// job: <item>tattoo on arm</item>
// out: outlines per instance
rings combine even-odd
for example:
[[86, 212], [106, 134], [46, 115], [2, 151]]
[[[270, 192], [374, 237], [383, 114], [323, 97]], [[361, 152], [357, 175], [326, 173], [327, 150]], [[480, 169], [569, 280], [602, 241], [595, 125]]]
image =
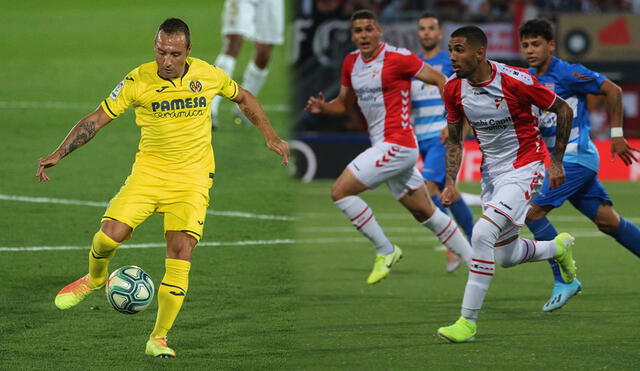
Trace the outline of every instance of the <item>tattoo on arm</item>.
[[605, 94], [607, 106], [608, 113], [610, 119], [611, 127], [622, 127], [623, 117], [622, 110], [623, 112], [622, 96], [622, 92], [618, 86], [612, 83], [611, 83], [615, 88], [608, 89], [607, 94]]
[[78, 148], [82, 146], [91, 140], [95, 136], [97, 132], [96, 123], [93, 121], [83, 121], [78, 124], [65, 139], [59, 148], [60, 153], [62, 157], [64, 157]]
[[551, 156], [552, 160], [557, 163], [561, 163], [563, 158], [570, 135], [573, 118], [573, 112], [570, 106], [561, 98], [557, 97], [555, 103], [547, 110], [556, 113], [557, 118], [556, 137], [556, 141], [553, 154]]
[[455, 183], [460, 168], [462, 157], [462, 120], [455, 122], [448, 122], [448, 131], [449, 135], [446, 150], [446, 166], [447, 182], [451, 182]]
[[253, 123], [257, 116], [256, 116], [255, 112], [248, 107], [244, 107], [242, 110], [243, 113], [248, 120]]

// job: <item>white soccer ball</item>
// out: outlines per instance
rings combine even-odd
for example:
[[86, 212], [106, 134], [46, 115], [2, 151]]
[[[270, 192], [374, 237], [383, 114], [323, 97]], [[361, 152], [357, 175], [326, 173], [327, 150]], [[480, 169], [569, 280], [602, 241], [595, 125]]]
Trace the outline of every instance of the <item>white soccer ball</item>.
[[106, 295], [108, 300], [115, 310], [121, 313], [130, 314], [135, 314], [147, 308], [152, 301], [154, 294], [154, 285], [149, 275], [139, 267], [130, 265], [124, 266], [116, 270], [110, 275], [106, 284]]

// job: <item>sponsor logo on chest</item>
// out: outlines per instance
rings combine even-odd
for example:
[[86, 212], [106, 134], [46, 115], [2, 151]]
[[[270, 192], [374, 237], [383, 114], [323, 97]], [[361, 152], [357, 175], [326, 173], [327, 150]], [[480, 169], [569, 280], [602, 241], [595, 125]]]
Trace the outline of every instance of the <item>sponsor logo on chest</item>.
[[206, 107], [207, 103], [206, 97], [202, 96], [196, 97], [183, 99], [177, 98], [179, 99], [166, 100], [151, 102], [151, 109], [153, 112], [160, 111], [168, 111], [188, 109], [195, 108], [199, 108]]
[[155, 91], [154, 96], [151, 101], [145, 105], [153, 116], [160, 119], [173, 118], [183, 118], [200, 116], [204, 116], [207, 111], [208, 101], [207, 97], [203, 94], [203, 83], [199, 80], [192, 80], [182, 86], [158, 85], [152, 89]]
[[354, 91], [360, 102], [382, 102], [382, 94], [383, 90], [380, 77], [382, 66], [375, 62], [371, 64], [356, 66], [352, 74], [352, 83]]
[[479, 88], [474, 88], [470, 90], [472, 94], [467, 94], [463, 99], [464, 108], [471, 125], [477, 130], [487, 130], [491, 131], [498, 130], [503, 130], [513, 126], [513, 122], [508, 108], [507, 99], [503, 96], [493, 94], [485, 89]]

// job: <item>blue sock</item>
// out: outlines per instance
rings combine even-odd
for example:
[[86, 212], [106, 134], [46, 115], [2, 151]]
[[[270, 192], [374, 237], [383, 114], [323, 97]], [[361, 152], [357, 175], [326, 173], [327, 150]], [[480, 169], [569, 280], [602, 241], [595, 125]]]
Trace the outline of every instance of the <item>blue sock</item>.
[[[527, 222], [527, 226], [533, 234], [535, 240], [546, 241], [553, 240], [558, 234], [556, 230], [546, 217], [543, 217], [539, 219], [528, 223]], [[557, 262], [553, 259], [549, 259], [548, 262], [551, 267], [555, 281], [561, 283], [565, 283], [561, 275], [559, 266]]]
[[469, 240], [471, 240], [474, 221], [472, 212], [470, 208], [462, 198], [451, 204], [449, 207], [457, 223], [462, 229]]
[[439, 195], [431, 195], [431, 198], [435, 205], [443, 212], [448, 215], [448, 211], [447, 210], [442, 204]]
[[638, 257], [640, 257], [640, 228], [627, 220], [621, 217], [619, 226], [609, 234], [616, 239], [616, 241]]

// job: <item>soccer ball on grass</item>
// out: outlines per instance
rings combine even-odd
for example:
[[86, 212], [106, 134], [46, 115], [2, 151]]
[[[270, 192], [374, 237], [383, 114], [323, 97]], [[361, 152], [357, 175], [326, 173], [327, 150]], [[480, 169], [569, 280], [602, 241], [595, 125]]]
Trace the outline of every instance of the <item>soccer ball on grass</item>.
[[127, 314], [135, 314], [147, 308], [152, 301], [154, 294], [154, 285], [149, 275], [139, 267], [131, 265], [127, 265], [115, 270], [109, 277], [106, 286], [106, 295], [108, 300], [116, 311]]

